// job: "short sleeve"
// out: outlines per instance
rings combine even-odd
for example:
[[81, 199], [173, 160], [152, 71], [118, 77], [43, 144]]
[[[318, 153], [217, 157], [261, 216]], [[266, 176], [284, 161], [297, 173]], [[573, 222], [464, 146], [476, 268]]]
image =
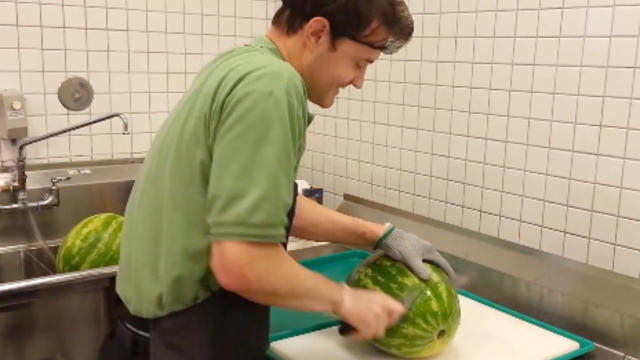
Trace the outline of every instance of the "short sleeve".
[[281, 242], [285, 240], [288, 212], [293, 202], [292, 186], [299, 158], [300, 130], [307, 120], [301, 110], [300, 103], [299, 84], [276, 73], [263, 75], [252, 81], [245, 79], [226, 98], [220, 113], [220, 120], [213, 132], [212, 159], [207, 195], [207, 222], [212, 240], [234, 240], [264, 242]]

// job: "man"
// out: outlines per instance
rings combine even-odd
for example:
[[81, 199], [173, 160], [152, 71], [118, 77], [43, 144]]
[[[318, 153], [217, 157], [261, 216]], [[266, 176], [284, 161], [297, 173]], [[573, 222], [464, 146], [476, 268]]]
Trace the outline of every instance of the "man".
[[289, 234], [302, 238], [378, 248], [410, 266], [422, 279], [430, 276], [421, 261], [434, 261], [452, 274], [450, 266], [429, 243], [388, 224], [377, 224], [340, 214], [303, 197], [297, 197], [292, 187], [305, 145], [305, 132], [311, 120], [306, 100], [328, 109], [341, 88], [351, 85], [361, 88], [367, 65], [374, 62], [381, 52], [393, 53], [411, 38], [414, 24], [403, 0], [285, 0], [275, 15], [269, 32], [246, 46], [223, 53], [204, 68], [164, 124], [153, 143], [127, 205], [116, 290], [132, 314], [151, 319], [151, 359], [263, 359], [268, 346], [269, 305], [334, 314], [355, 327], [354, 338], [365, 339], [383, 336], [385, 329], [397, 322], [404, 310], [401, 304], [383, 293], [349, 288], [308, 270], [296, 263], [281, 245]]

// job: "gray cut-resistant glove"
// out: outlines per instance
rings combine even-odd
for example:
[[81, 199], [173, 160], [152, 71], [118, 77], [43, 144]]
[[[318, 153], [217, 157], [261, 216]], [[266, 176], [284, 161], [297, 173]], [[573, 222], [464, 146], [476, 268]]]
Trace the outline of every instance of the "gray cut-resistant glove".
[[416, 235], [397, 228], [391, 224], [387, 223], [385, 232], [375, 244], [373, 249], [380, 249], [384, 251], [386, 255], [398, 261], [405, 263], [416, 275], [424, 280], [428, 280], [431, 274], [429, 269], [423, 265], [423, 260], [433, 263], [443, 269], [452, 280], [455, 275], [453, 269], [430, 242], [420, 238]]

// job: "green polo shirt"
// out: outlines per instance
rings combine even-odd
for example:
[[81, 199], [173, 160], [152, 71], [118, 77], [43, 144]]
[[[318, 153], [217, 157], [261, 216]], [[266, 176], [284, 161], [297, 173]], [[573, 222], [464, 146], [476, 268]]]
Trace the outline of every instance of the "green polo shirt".
[[189, 307], [207, 298], [219, 286], [209, 266], [210, 249], [213, 241], [230, 240], [271, 243], [284, 242], [287, 222], [287, 214], [293, 202], [293, 187], [300, 159], [304, 151], [306, 130], [311, 120], [308, 110], [306, 88], [302, 78], [289, 63], [285, 62], [274, 43], [264, 36], [248, 44], [225, 52], [205, 66], [157, 133], [133, 188], [126, 209], [116, 290], [132, 313], [140, 317], [153, 318]]

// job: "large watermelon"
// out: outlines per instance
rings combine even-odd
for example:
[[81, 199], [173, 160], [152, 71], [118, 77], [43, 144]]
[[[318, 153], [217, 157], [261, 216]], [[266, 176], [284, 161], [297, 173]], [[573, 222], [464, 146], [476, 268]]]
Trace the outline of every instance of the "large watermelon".
[[428, 263], [424, 263], [431, 271], [431, 280], [423, 281], [411, 272], [407, 266], [380, 253], [375, 253], [365, 260], [353, 272], [347, 281], [350, 286], [362, 288], [380, 290], [397, 299], [401, 299], [408, 294], [415, 293], [417, 288], [421, 289], [420, 294], [415, 299], [399, 323], [387, 330], [384, 338], [371, 340], [373, 344], [382, 350], [395, 356], [406, 358], [422, 358], [434, 355], [442, 351], [452, 340], [459, 326], [461, 314], [459, 302], [457, 293], [445, 272], [440, 268]]
[[64, 239], [57, 253], [56, 264], [57, 272], [67, 272], [94, 268], [119, 264], [119, 259], [120, 245], [123, 222], [123, 217], [119, 215], [110, 213], [103, 213], [88, 217], [73, 227]]

